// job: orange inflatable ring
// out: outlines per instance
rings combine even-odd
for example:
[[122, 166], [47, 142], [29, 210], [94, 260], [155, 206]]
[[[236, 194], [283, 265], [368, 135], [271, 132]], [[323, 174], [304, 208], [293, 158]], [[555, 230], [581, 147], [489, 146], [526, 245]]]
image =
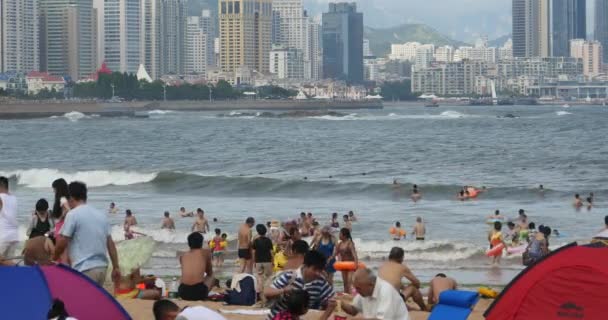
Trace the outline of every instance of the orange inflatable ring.
[[361, 262], [358, 263], [358, 266], [355, 265], [354, 261], [338, 261], [334, 263], [334, 269], [338, 271], [354, 271], [358, 269], [363, 269], [367, 267]]
[[469, 193], [469, 198], [476, 198], [478, 196], [479, 192], [477, 189], [470, 187], [466, 189]]

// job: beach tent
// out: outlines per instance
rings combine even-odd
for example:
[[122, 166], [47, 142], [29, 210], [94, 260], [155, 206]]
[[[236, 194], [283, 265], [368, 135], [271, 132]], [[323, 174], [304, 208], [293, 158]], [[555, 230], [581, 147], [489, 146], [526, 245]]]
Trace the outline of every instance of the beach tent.
[[532, 319], [555, 320], [576, 319], [580, 320], [607, 319], [605, 304], [608, 300], [608, 247], [596, 246], [579, 246], [575, 242], [555, 251], [540, 261], [521, 272], [505, 289], [496, 300], [484, 314], [487, 320], [509, 320]]
[[446, 290], [440, 294], [438, 303], [433, 308], [428, 320], [466, 320], [479, 300], [479, 295], [477, 292], [454, 290]]
[[104, 320], [111, 319], [115, 320], [132, 319], [117, 301], [104, 290], [84, 275], [66, 266], [58, 265], [40, 267], [0, 267], [0, 281], [2, 285], [3, 293], [0, 305], [2, 319], [47, 319], [47, 315], [51, 307], [53, 299], [59, 299], [63, 301], [70, 316], [81, 320]]

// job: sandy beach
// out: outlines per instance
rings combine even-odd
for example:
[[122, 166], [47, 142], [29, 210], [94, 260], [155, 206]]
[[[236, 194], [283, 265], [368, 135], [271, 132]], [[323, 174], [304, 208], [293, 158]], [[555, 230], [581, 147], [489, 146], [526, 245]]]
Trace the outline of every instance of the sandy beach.
[[[125, 300], [122, 299], [118, 300], [134, 320], [146, 320], [153, 319], [152, 309], [153, 301], [135, 300]], [[188, 306], [195, 306], [200, 305], [218, 311], [221, 309], [228, 310], [246, 309], [247, 310], [257, 310], [252, 307], [225, 306], [217, 302], [190, 302], [178, 300], [174, 301], [182, 308]], [[471, 320], [480, 320], [484, 319], [483, 314], [490, 305], [493, 300], [487, 300], [481, 299], [468, 319]], [[242, 320], [262, 320], [266, 318], [263, 316], [251, 316], [245, 315], [223, 314], [227, 319]], [[430, 312], [410, 311], [410, 320], [426, 320], [429, 316]], [[317, 311], [311, 311], [303, 318], [306, 320], [317, 320], [321, 313]]]

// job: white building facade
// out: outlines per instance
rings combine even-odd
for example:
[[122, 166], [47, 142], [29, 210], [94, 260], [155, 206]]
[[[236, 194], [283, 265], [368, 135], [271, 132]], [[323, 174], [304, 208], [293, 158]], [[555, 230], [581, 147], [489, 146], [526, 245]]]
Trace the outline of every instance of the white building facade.
[[0, 3], [0, 72], [15, 71], [22, 72], [37, 71], [40, 65], [39, 56], [39, 21], [38, 0], [3, 0]]
[[141, 0], [105, 0], [104, 7], [104, 60], [108, 68], [113, 71], [132, 73], [137, 73], [140, 62], [140, 40], [141, 32], [140, 28], [141, 24], [140, 16], [141, 8]]
[[206, 73], [207, 59], [207, 36], [203, 31], [201, 23], [201, 17], [195, 16], [187, 17], [185, 55], [185, 60], [184, 73], [189, 74], [200, 74], [204, 75]]

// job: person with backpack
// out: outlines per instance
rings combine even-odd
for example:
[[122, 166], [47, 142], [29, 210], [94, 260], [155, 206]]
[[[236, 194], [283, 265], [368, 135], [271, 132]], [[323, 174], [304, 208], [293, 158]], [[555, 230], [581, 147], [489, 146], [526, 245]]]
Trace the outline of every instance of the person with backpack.
[[40, 236], [44, 236], [52, 230], [54, 229], [54, 223], [50, 216], [48, 211], [49, 207], [47, 200], [43, 199], [39, 199], [36, 204], [35, 211], [31, 220], [27, 233], [30, 239]]
[[268, 318], [269, 320], [273, 319], [276, 315], [288, 309], [287, 305], [289, 293], [298, 290], [306, 291], [310, 296], [308, 307], [311, 309], [326, 309], [334, 295], [334, 288], [322, 277], [326, 264], [327, 260], [324, 254], [318, 251], [313, 251], [308, 252], [305, 256], [303, 265], [297, 269], [284, 272], [273, 281], [271, 285], [264, 288], [264, 294], [267, 299], [276, 299], [272, 305], [270, 314]]

